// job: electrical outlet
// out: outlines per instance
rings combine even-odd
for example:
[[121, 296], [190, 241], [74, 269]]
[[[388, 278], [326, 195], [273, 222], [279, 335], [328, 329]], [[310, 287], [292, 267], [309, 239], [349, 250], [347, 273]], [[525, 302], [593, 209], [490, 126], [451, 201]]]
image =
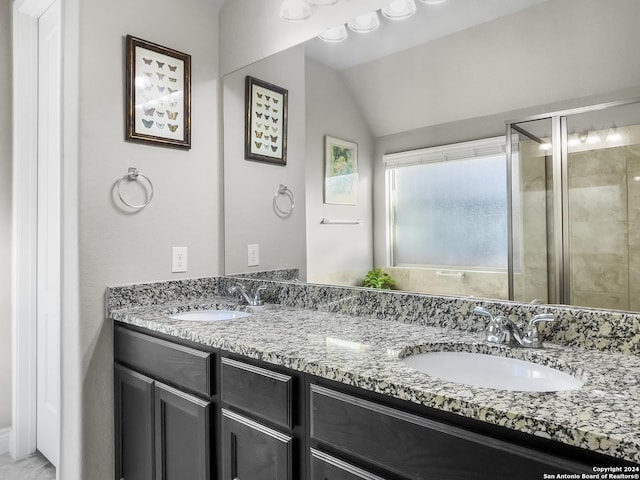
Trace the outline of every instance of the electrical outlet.
[[248, 266], [258, 266], [259, 264], [259, 244], [249, 244], [248, 247]]
[[187, 271], [187, 247], [172, 247], [172, 273], [178, 273]]

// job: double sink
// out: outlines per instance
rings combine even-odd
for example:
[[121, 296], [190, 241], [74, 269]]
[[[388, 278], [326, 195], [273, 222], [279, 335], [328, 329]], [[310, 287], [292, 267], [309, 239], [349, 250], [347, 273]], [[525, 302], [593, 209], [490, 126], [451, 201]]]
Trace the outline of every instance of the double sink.
[[[530, 392], [554, 392], [580, 389], [584, 383], [581, 379], [555, 368], [524, 360], [495, 355], [457, 351], [430, 351], [423, 353], [411, 354], [399, 360], [410, 368], [433, 377], [456, 383], [499, 390]], [[241, 311], [208, 309], [210, 310], [192, 311], [171, 315], [169, 317], [175, 320], [199, 322], [213, 322], [233, 320], [250, 317], [251, 313]]]

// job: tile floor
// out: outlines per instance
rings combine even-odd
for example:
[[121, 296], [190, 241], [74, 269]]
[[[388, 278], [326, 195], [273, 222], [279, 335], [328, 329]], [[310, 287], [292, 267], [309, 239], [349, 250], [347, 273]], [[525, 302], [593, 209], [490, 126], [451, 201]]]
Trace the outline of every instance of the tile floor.
[[0, 455], [0, 480], [55, 480], [56, 476], [55, 469], [40, 453], [35, 453], [20, 460], [14, 461], [9, 454]]

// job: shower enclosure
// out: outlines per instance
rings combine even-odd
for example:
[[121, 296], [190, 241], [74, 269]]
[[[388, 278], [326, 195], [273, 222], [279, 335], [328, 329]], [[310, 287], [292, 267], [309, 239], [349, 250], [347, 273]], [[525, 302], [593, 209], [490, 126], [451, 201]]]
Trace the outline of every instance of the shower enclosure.
[[509, 247], [508, 278], [510, 298], [517, 301], [565, 304], [612, 309], [640, 311], [640, 98], [541, 115], [507, 123], [507, 156], [509, 191]]

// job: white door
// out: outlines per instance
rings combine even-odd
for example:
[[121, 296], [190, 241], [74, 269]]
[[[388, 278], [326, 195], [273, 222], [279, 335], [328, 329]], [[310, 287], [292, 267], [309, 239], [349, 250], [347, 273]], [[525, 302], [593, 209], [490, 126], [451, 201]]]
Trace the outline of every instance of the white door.
[[36, 447], [53, 465], [57, 465], [59, 450], [60, 317], [61, 243], [61, 71], [61, 0], [57, 0], [38, 18], [38, 139], [37, 272], [37, 410]]

